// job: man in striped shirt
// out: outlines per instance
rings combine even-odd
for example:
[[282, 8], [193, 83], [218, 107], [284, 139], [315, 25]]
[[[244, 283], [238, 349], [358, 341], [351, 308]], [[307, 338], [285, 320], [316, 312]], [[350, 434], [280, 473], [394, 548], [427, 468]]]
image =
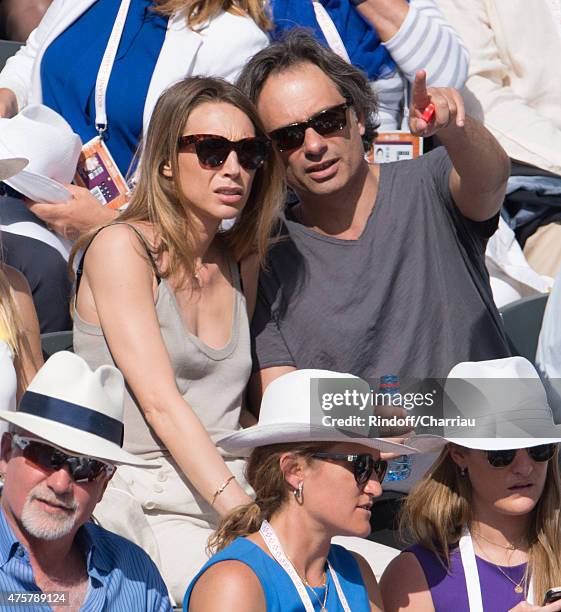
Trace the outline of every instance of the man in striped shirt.
[[4, 476], [0, 505], [0, 611], [24, 603], [29, 610], [77, 610], [95, 612], [104, 610], [160, 612], [171, 610], [166, 587], [153, 561], [137, 545], [90, 522], [90, 517], [115, 470], [115, 463], [138, 463], [138, 459], [121, 449], [124, 382], [116, 367], [103, 366], [93, 373], [81, 358], [71, 353], [54, 354], [39, 371], [21, 400], [17, 412], [1, 411], [0, 417], [10, 423], [10, 431], [3, 435], [0, 452], [0, 470]]

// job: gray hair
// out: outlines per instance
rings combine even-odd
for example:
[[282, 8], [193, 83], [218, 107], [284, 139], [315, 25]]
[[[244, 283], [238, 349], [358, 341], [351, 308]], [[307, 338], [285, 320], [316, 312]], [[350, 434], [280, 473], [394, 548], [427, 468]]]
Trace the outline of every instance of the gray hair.
[[354, 108], [358, 116], [365, 124], [364, 144], [367, 151], [376, 136], [379, 125], [377, 120], [378, 106], [377, 98], [370, 85], [366, 74], [323, 46], [305, 29], [293, 29], [287, 33], [283, 39], [270, 45], [253, 56], [243, 69], [236, 84], [255, 104], [269, 75], [281, 73], [305, 63], [309, 63], [318, 67], [332, 80], [340, 92]]

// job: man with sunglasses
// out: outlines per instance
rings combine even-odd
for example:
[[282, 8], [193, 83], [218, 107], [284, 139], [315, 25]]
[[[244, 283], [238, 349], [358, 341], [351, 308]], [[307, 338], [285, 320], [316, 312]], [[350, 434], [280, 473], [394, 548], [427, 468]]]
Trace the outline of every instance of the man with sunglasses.
[[272, 246], [266, 268], [261, 272], [252, 330], [254, 342], [254, 373], [251, 384], [252, 405], [257, 406], [264, 388], [282, 373], [301, 368], [323, 368], [349, 372], [366, 378], [392, 374], [417, 377], [443, 377], [457, 362], [503, 357], [509, 354], [499, 315], [494, 305], [484, 262], [485, 242], [495, 231], [509, 169], [509, 160], [493, 136], [480, 124], [465, 115], [462, 98], [456, 90], [426, 87], [426, 74], [419, 72], [413, 88], [410, 116], [410, 132], [424, 137], [437, 134], [443, 146], [417, 159], [382, 165], [366, 163], [364, 155], [376, 132], [376, 104], [364, 74], [302, 32], [296, 32], [256, 54], [244, 68], [238, 83], [255, 103], [274, 146], [284, 162], [288, 183], [299, 202], [286, 210], [282, 226], [283, 238]]
[[66, 351], [54, 354], [39, 371], [20, 401], [17, 411], [1, 411], [0, 418], [10, 423], [10, 431], [4, 434], [1, 443], [0, 469], [4, 477], [0, 503], [0, 609], [19, 604], [29, 606], [31, 610], [142, 610], [158, 612], [171, 609], [166, 587], [155, 565], [145, 552], [129, 541], [89, 522], [95, 506], [100, 500], [117, 464], [147, 464], [122, 449], [124, 381], [119, 371], [112, 366], [102, 366], [93, 373], [82, 358]]

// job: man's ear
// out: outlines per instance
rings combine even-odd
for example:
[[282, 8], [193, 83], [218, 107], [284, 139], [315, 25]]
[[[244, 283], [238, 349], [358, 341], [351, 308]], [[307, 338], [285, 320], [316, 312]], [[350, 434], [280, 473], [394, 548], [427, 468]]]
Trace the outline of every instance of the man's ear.
[[103, 485], [100, 490], [97, 502], [98, 503], [100, 502], [102, 498], [111, 479], [112, 479], [116, 472], [116, 470], [114, 470], [111, 474], [107, 475], [105, 475]]
[[12, 434], [8, 432], [5, 432], [2, 437], [1, 441], [0, 450], [0, 473], [5, 474], [7, 467], [8, 462], [11, 457], [12, 451]]

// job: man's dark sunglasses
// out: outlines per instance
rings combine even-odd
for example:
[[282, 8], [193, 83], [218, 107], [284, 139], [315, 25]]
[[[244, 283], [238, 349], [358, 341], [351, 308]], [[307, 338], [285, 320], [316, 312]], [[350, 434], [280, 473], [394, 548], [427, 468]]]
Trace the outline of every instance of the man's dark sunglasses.
[[[510, 449], [508, 450], [499, 450], [483, 451], [486, 453], [488, 462], [492, 467], [499, 468], [504, 468], [511, 464], [514, 460], [518, 449]], [[537, 462], [545, 462], [551, 460], [555, 453], [558, 444], [545, 444], [523, 449], [527, 452], [531, 459]]]
[[369, 454], [341, 454], [325, 452], [316, 452], [311, 457], [322, 459], [329, 459], [337, 461], [351, 462], [355, 479], [358, 485], [364, 485], [367, 481], [371, 479], [372, 474], [375, 473], [379, 482], [383, 481], [387, 468], [387, 462], [383, 460], [376, 460]]
[[276, 129], [269, 133], [269, 137], [274, 141], [279, 151], [283, 152], [300, 147], [304, 143], [306, 129], [311, 128], [321, 135], [326, 136], [334, 132], [339, 131], [346, 127], [347, 123], [347, 110], [351, 105], [348, 101], [341, 104], [328, 108], [312, 116], [306, 121], [292, 124]]
[[73, 480], [77, 483], [91, 482], [95, 480], [103, 474], [110, 475], [116, 470], [114, 466], [92, 458], [81, 456], [69, 455], [57, 448], [35, 439], [17, 435], [12, 435], [12, 444], [18, 447], [22, 452], [24, 458], [42, 469], [53, 470], [60, 470], [64, 465], [68, 465]]
[[222, 136], [209, 134], [182, 135], [178, 140], [178, 151], [183, 151], [194, 144], [196, 154], [201, 165], [207, 169], [217, 168], [224, 164], [231, 151], [235, 151], [241, 166], [247, 170], [256, 170], [263, 165], [269, 153], [270, 147], [270, 141], [263, 137], [252, 137], [234, 141], [229, 140]]

